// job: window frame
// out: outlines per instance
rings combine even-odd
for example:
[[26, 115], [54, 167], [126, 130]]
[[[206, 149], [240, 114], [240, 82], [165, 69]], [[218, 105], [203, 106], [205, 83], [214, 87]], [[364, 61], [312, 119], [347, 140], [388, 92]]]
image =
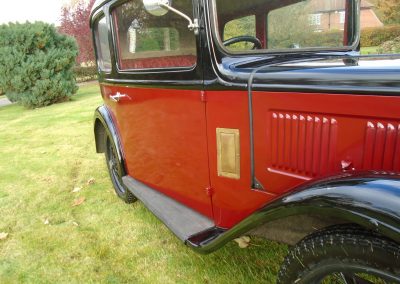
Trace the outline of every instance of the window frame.
[[[112, 72], [113, 66], [113, 62], [112, 45], [110, 41], [109, 33], [110, 31], [109, 29], [108, 18], [104, 12], [104, 11], [100, 10], [99, 9], [94, 16], [92, 33], [95, 56], [98, 72], [107, 74], [111, 74]], [[100, 54], [102, 53], [101, 49], [99, 45], [98, 28], [99, 22], [104, 19], [106, 20], [107, 30], [107, 35], [108, 49], [110, 61], [110, 68], [101, 68], [100, 63], [99, 65]]]
[[337, 12], [339, 13], [339, 23], [341, 24], [345, 24], [346, 18], [346, 16], [345, 11], [341, 11]]
[[[333, 48], [331, 47], [313, 47], [294, 49], [286, 48], [288, 49], [276, 49], [268, 50], [270, 49], [253, 50], [250, 52], [245, 50], [243, 51], [233, 51], [229, 50], [223, 45], [222, 38], [219, 31], [218, 26], [217, 0], [208, 0], [208, 5], [210, 8], [208, 13], [210, 20], [211, 31], [212, 39], [214, 43], [216, 48], [225, 56], [232, 56], [243, 55], [250, 56], [266, 54], [267, 55], [286, 53], [297, 53], [302, 52], [306, 53], [311, 52], [317, 53], [318, 52], [349, 52], [356, 51], [359, 45], [360, 39], [360, 31], [359, 27], [360, 23], [360, 0], [349, 0], [353, 2], [354, 9], [351, 11], [355, 20], [353, 28], [356, 32], [354, 35], [354, 41], [352, 45]], [[266, 22], [268, 22], [268, 13], [265, 14]]]
[[[109, 14], [111, 25], [111, 30], [113, 42], [113, 47], [115, 62], [114, 64], [116, 72], [119, 74], [148, 74], [163, 73], [167, 72], [170, 73], [174, 73], [191, 72], [195, 70], [199, 64], [199, 51], [198, 47], [199, 35], [192, 35], [195, 37], [196, 61], [194, 65], [189, 67], [165, 67], [149, 68], [127, 69], [121, 69], [120, 64], [120, 57], [118, 45], [118, 40], [117, 23], [113, 13], [115, 9], [124, 4], [133, 0], [116, 0], [110, 4], [109, 9]], [[193, 1], [190, 1], [192, 7], [193, 13], [193, 17], [195, 18], [197, 17], [196, 12]]]
[[313, 13], [315, 14], [310, 14], [310, 25], [316, 27], [320, 27], [322, 22], [322, 14], [320, 13]]

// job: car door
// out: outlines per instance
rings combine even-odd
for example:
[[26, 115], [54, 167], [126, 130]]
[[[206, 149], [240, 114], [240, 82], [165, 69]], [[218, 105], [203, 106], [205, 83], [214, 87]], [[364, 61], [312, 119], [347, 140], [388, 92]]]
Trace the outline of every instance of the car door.
[[[314, 55], [328, 51], [329, 47], [340, 52], [356, 48], [357, 42], [352, 41], [348, 36], [351, 31], [347, 24], [351, 24], [351, 1], [333, 2], [329, 3], [313, 0], [308, 10], [304, 10], [301, 3], [282, 7], [270, 12], [268, 16], [268, 48], [276, 51], [288, 59], [282, 64], [268, 67], [268, 74], [259, 74], [255, 76], [258, 81], [264, 82], [264, 91], [255, 87], [253, 92], [254, 144], [254, 160], [255, 176], [261, 183], [263, 190], [276, 194], [281, 194], [290, 190], [295, 186], [319, 177], [341, 174], [347, 171], [398, 171], [400, 167], [399, 153], [400, 149], [399, 130], [399, 97], [393, 96], [395, 92], [393, 87], [398, 85], [398, 61], [391, 57], [370, 60], [362, 59], [347, 60], [328, 58], [324, 55], [317, 61]], [[281, 18], [293, 14], [308, 16], [308, 20], [282, 23]], [[286, 48], [300, 49], [297, 55], [301, 60], [291, 61], [287, 54]], [[291, 39], [287, 40], [286, 33], [291, 34]], [[275, 85], [272, 92], [270, 81]], [[296, 33], [296, 29], [300, 29], [301, 33]], [[313, 53], [309, 51], [317, 46]], [[365, 24], [363, 17], [361, 22]]]
[[[213, 83], [207, 85], [207, 119], [211, 184], [214, 189], [213, 202], [216, 225], [230, 228], [265, 204], [304, 183], [325, 176], [332, 176], [354, 170], [398, 171], [400, 166], [399, 119], [399, 98], [390, 86], [398, 86], [398, 69], [372, 61], [366, 66], [356, 59], [349, 60], [357, 48], [359, 1], [292, 0], [288, 1], [263, 1], [218, 0], [210, 2], [210, 38], [214, 38], [214, 45], [210, 50], [210, 57], [214, 64], [206, 80]], [[256, 40], [260, 42], [261, 48], [251, 48]]]
[[[116, 1], [109, 7], [112, 18], [111, 28], [115, 44], [114, 49], [116, 67], [113, 73], [103, 86], [105, 98], [115, 117], [121, 138], [126, 161], [127, 172], [132, 177], [166, 194], [209, 217], [212, 219], [211, 200], [207, 193], [209, 182], [205, 111], [205, 105], [202, 99], [202, 91], [203, 81], [201, 68], [200, 41], [193, 32], [188, 30], [186, 20], [171, 12], [159, 17], [151, 15], [145, 11], [142, 1]], [[190, 1], [178, 0], [173, 2], [174, 8], [184, 12], [192, 18], [197, 12]]]

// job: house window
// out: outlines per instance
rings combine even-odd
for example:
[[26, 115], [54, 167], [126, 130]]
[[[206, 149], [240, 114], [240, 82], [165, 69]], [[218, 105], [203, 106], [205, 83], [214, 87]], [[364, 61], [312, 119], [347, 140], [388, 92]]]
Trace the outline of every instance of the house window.
[[320, 26], [321, 24], [321, 14], [311, 14], [310, 17], [310, 25], [315, 26]]
[[97, 56], [97, 60], [98, 66], [101, 70], [106, 71], [110, 71], [111, 69], [111, 60], [109, 44], [108, 35], [108, 28], [106, 18], [103, 16], [95, 25], [95, 30], [94, 28], [96, 46]]
[[[116, 37], [118, 53], [118, 65], [120, 70], [154, 69], [167, 68], [174, 68], [193, 67], [196, 63], [196, 42], [194, 33], [187, 28], [187, 21], [183, 18], [171, 12], [161, 17], [154, 16], [146, 12], [141, 1], [129, 1], [116, 8], [112, 13], [116, 28]], [[192, 18], [192, 7], [189, 1], [183, 0], [177, 0], [173, 2], [175, 8], [187, 14]]]
[[344, 11], [340, 11], [342, 12], [339, 12], [339, 22], [340, 24], [344, 24], [345, 23], [346, 13]]

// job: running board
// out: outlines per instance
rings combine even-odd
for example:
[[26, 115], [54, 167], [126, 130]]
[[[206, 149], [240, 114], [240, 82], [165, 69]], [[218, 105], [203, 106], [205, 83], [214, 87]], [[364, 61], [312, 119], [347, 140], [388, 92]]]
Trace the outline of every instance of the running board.
[[208, 218], [191, 209], [171, 198], [151, 188], [129, 176], [126, 176], [122, 178], [124, 184], [132, 194], [136, 197], [155, 215], [181, 240], [186, 243], [186, 241], [192, 237], [199, 235], [199, 236], [204, 235], [205, 232], [213, 232], [215, 228], [214, 222]]

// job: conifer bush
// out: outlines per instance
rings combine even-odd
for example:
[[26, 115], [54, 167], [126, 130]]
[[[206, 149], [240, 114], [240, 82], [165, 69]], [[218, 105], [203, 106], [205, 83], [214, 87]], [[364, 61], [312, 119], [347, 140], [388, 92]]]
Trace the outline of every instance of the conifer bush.
[[53, 25], [40, 22], [30, 23], [29, 22], [22, 24], [12, 24], [0, 25], [0, 88], [11, 101], [18, 102], [27, 107], [32, 108], [41, 107], [62, 101], [68, 100], [78, 89], [73, 71], [78, 50], [75, 40], [72, 38], [58, 33]]

